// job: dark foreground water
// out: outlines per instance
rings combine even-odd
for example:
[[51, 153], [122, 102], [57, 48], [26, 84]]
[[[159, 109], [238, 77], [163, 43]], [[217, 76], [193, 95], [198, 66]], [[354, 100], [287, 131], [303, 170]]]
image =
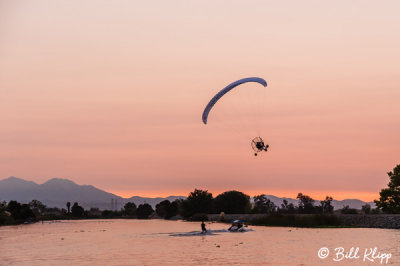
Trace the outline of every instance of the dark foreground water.
[[211, 233], [204, 235], [199, 233], [200, 223], [177, 221], [151, 220], [81, 220], [75, 221], [47, 222], [28, 225], [0, 227], [0, 265], [199, 265], [203, 264], [214, 265], [355, 265], [394, 265], [400, 265], [400, 230], [344, 228], [322, 229], [306, 229], [250, 226], [248, 232], [240, 233], [227, 232], [227, 225], [218, 223], [206, 224]]

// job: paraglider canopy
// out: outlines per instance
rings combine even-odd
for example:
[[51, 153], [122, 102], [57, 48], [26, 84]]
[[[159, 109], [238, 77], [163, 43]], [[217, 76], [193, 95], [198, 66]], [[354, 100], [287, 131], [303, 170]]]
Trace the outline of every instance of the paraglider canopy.
[[267, 86], [267, 82], [264, 79], [256, 77], [248, 77], [250, 78], [246, 78], [238, 80], [230, 84], [218, 92], [209, 102], [205, 108], [202, 115], [202, 119], [204, 124], [207, 124], [208, 116], [211, 110], [218, 100], [234, 88], [244, 83], [251, 82], [255, 82], [260, 84], [264, 86], [265, 87]]

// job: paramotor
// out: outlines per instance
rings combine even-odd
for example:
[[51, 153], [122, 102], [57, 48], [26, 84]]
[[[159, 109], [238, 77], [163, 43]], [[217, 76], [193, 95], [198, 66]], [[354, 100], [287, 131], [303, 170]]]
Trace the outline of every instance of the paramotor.
[[[253, 82], [259, 83], [265, 87], [267, 86], [267, 82], [263, 79], [258, 77], [251, 77], [247, 78], [244, 78], [236, 81], [230, 84], [218, 92], [208, 103], [203, 112], [202, 116], [202, 120], [204, 124], [207, 124], [210, 111], [211, 111], [216, 103], [227, 93], [238, 86], [244, 83]], [[258, 153], [263, 151], [267, 151], [269, 147], [269, 145], [264, 143], [263, 139], [261, 137], [257, 137], [252, 140], [251, 145], [254, 151], [255, 151], [254, 155], [257, 156]]]

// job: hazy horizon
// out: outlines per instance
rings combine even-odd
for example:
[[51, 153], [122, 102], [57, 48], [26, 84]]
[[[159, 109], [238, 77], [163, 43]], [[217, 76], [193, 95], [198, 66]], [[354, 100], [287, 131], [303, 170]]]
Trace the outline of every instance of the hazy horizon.
[[[126, 198], [130, 198], [135, 196], [153, 198], [158, 198], [156, 197], [164, 198], [170, 196], [182, 196], [187, 197], [190, 192], [194, 191], [194, 189], [199, 189], [208, 190], [208, 192], [212, 193], [214, 197], [221, 193], [231, 190], [230, 189], [221, 191], [210, 191], [209, 189], [196, 187], [189, 191], [185, 191], [181, 193], [170, 193], [166, 192], [165, 194], [127, 194], [111, 191], [104, 188], [99, 187], [94, 184], [79, 183], [74, 180], [70, 179], [55, 177], [51, 178], [42, 182], [38, 182], [20, 177], [12, 176], [8, 177], [0, 180], [0, 181], [11, 178], [15, 178], [30, 182], [31, 181], [39, 185], [54, 179], [65, 180], [71, 181], [78, 185], [89, 185], [101, 190], [108, 192], [126, 199]], [[321, 200], [325, 199], [325, 196], [332, 196], [332, 193], [326, 193], [319, 191], [318, 194], [313, 193], [311, 194], [300, 191], [292, 195], [290, 191], [290, 195], [282, 194], [278, 193], [286, 193], [284, 192], [277, 192], [278, 194], [270, 192], [266, 191], [267, 192], [260, 192], [258, 191], [254, 193], [238, 190], [239, 191], [243, 192], [251, 197], [262, 194], [284, 198], [289, 198], [296, 199], [298, 193], [302, 193], [310, 196], [315, 200]], [[366, 202], [370, 202], [373, 200], [358, 198], [334, 197], [332, 198], [335, 200], [354, 199], [358, 199]]]
[[[41, 183], [55, 176], [94, 186], [121, 195], [161, 195], [187, 193], [195, 188], [206, 189], [214, 193], [237, 189], [251, 195], [264, 193], [293, 198], [299, 191], [318, 199], [329, 195], [337, 199], [356, 198], [368, 201], [378, 198], [378, 193], [389, 181], [386, 173], [399, 164], [400, 144], [400, 89], [400, 21], [398, 1], [335, 1], [335, 5], [319, 1], [225, 1], [211, 2], [183, 1], [87, 1], [0, 1], [0, 177], [16, 176]], [[229, 83], [248, 76], [263, 77], [268, 83], [262, 109], [256, 116], [248, 115], [256, 103], [242, 98], [256, 85], [245, 85], [242, 90], [217, 105], [206, 126], [201, 121], [202, 111], [212, 96]], [[271, 146], [269, 151], [254, 157], [249, 143], [259, 133]]]

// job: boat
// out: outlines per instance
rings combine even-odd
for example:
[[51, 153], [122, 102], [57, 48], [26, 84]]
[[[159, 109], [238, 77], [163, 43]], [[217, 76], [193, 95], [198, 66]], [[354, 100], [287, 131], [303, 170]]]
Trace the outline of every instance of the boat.
[[243, 220], [234, 220], [232, 223], [231, 227], [228, 230], [231, 232], [244, 232], [246, 231], [245, 227], [244, 222]]

